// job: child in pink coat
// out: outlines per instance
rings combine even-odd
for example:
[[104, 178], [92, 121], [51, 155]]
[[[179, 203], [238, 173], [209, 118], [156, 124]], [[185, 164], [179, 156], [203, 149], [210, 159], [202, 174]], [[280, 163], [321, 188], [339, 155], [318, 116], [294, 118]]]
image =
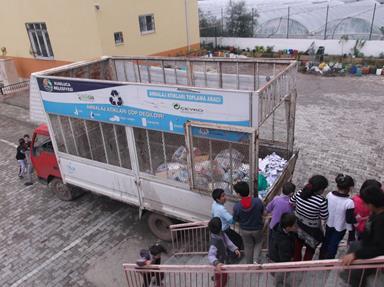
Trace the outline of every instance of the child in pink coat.
[[[355, 229], [357, 232], [357, 239], [359, 240], [361, 239], [361, 235], [365, 229], [365, 225], [371, 214], [371, 213], [367, 206], [365, 205], [359, 194], [359, 195], [357, 195], [353, 196], [352, 200], [354, 201], [355, 208], [354, 210], [357, 223], [355, 225]], [[365, 181], [362, 185], [360, 189], [360, 193], [362, 192], [361, 191], [370, 186], [374, 186], [380, 188], [382, 187], [381, 183], [376, 180], [372, 179], [370, 179]]]

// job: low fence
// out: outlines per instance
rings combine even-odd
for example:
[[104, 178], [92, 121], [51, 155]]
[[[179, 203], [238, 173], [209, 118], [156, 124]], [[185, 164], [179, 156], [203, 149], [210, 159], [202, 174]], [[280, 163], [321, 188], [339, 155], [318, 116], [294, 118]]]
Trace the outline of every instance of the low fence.
[[209, 248], [209, 238], [210, 236], [208, 228], [208, 221], [202, 221], [198, 222], [194, 222], [190, 223], [170, 225], [170, 229], [172, 241], [172, 247], [176, 254], [190, 254], [207, 253]]
[[[273, 38], [254, 38], [220, 37], [201, 37], [201, 44], [211, 44], [219, 46], [227, 46], [243, 49], [248, 49], [253, 50], [257, 46], [269, 47], [268, 46], [273, 47], [273, 51], [286, 50], [290, 49], [297, 50], [300, 52], [304, 52], [308, 50], [313, 42], [316, 48], [316, 49], [321, 46], [325, 47], [325, 54], [332, 55], [340, 55], [352, 53], [353, 49], [356, 44], [356, 40], [350, 40], [344, 41], [336, 40], [306, 39], [295, 39]], [[367, 40], [364, 45], [359, 51], [367, 57], [369, 56], [378, 57], [383, 54], [384, 46], [384, 41], [374, 40]]]
[[151, 265], [140, 268], [135, 264], [123, 264], [128, 286], [133, 287], [143, 286], [143, 279], [147, 282], [157, 281], [158, 286], [161, 280], [163, 285], [169, 287], [189, 286], [209, 287], [218, 286], [242, 286], [267, 287], [278, 286], [282, 287], [295, 286], [327, 287], [328, 286], [345, 286], [342, 281], [349, 283], [356, 287], [368, 286], [371, 287], [380, 287], [384, 284], [381, 270], [384, 265], [384, 256], [366, 260], [356, 260], [351, 266], [342, 266], [339, 260], [323, 260], [303, 262], [276, 263], [258, 264], [230, 265], [224, 265], [221, 272], [215, 272], [214, 267], [210, 265]]
[[[133, 287], [143, 286], [144, 281], [150, 285], [151, 280], [158, 284], [162, 281], [162, 286], [177, 287], [202, 286], [206, 287], [221, 286], [245, 286], [268, 287], [272, 286], [289, 287], [297, 286], [302, 287], [320, 287], [343, 286], [341, 280], [355, 287], [365, 286], [374, 287], [384, 286], [384, 279], [382, 272], [384, 265], [384, 256], [366, 260], [355, 260], [351, 266], [342, 266], [340, 260], [323, 260], [299, 262], [251, 264], [225, 265], [220, 273], [216, 272], [213, 266], [209, 265], [151, 265], [144, 267], [139, 267], [135, 264], [123, 264], [128, 286]], [[208, 220], [190, 223], [171, 225], [170, 229], [172, 236], [172, 246], [176, 257], [206, 256], [209, 248], [209, 241]]]
[[12, 84], [6, 86], [0, 87], [0, 95], [7, 95], [15, 93], [21, 91], [28, 90], [29, 88], [29, 81], [24, 81], [20, 82]]

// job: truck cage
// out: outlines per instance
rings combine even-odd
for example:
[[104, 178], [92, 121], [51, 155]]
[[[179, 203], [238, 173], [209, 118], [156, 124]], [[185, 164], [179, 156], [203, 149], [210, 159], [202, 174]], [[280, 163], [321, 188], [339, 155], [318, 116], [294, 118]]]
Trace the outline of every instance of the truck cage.
[[[229, 149], [231, 155], [229, 164], [230, 180], [234, 178], [233, 171], [236, 159], [232, 158], [232, 149], [239, 149], [244, 155], [245, 160], [250, 167], [250, 176], [249, 183], [252, 190], [257, 190], [258, 159], [274, 152], [288, 161], [281, 175], [270, 188], [264, 199], [265, 203], [269, 202], [279, 191], [282, 185], [292, 177], [298, 153], [294, 151], [294, 138], [296, 99], [297, 95], [296, 84], [297, 61], [282, 59], [212, 58], [129, 57], [103, 57], [100, 59], [76, 63], [32, 74], [30, 103], [32, 120], [47, 121], [51, 135], [56, 131], [53, 142], [60, 164], [60, 170], [65, 170], [62, 165], [67, 165], [67, 171], [63, 175], [64, 182], [89, 189], [78, 179], [73, 178], [70, 172], [69, 160], [78, 160], [85, 163], [134, 176], [134, 184], [142, 189], [146, 188], [143, 179], [193, 191], [210, 197], [209, 191], [216, 187], [213, 181], [201, 185], [197, 177], [195, 147], [199, 148], [208, 154], [211, 165], [207, 169], [213, 170], [212, 160], [217, 153], [216, 148]], [[172, 143], [174, 148], [182, 142], [187, 148], [188, 182], [176, 182], [168, 178], [170, 170], [166, 169], [166, 175], [159, 179], [155, 170], [155, 163], [160, 161], [152, 157], [155, 152], [162, 154], [162, 162], [166, 164], [171, 160], [167, 143], [169, 136], [166, 132], [155, 133], [149, 129], [141, 130], [134, 127], [132, 131], [126, 130], [126, 136], [135, 138], [136, 142], [132, 144], [121, 136], [124, 131], [118, 123], [111, 128], [101, 121], [96, 125], [90, 120], [79, 120], [75, 116], [67, 117], [57, 113], [45, 114], [38, 81], [45, 78], [60, 81], [73, 80], [89, 84], [144, 85], [176, 88], [181, 91], [194, 92], [201, 90], [227, 92], [241, 95], [246, 94], [249, 98], [249, 110], [245, 111], [249, 117], [249, 126], [239, 126], [192, 120], [185, 123], [185, 141], [178, 139]], [[199, 212], [192, 215], [181, 212], [175, 212], [175, 206], [167, 210], [152, 198], [152, 203], [144, 203], [150, 197], [149, 193], [142, 192], [133, 198], [124, 197], [122, 190], [115, 194], [101, 187], [97, 192], [119, 200], [138, 205], [141, 210], [153, 210], [183, 220], [202, 220], [208, 218]], [[92, 133], [96, 127], [102, 136], [101, 145], [105, 155], [102, 160], [98, 160], [92, 148]], [[196, 134], [196, 130], [211, 132], [221, 131], [227, 134], [233, 133], [237, 137], [242, 136], [242, 140], [214, 139], [205, 137], [200, 134]], [[111, 144], [108, 138], [114, 138], [114, 142], [118, 147], [122, 143], [130, 148], [128, 153], [118, 149], [116, 160], [109, 155], [108, 148]], [[79, 137], [86, 145], [77, 143]], [[81, 133], [75, 131], [81, 125]], [[116, 186], [116, 190], [128, 187]], [[132, 172], [134, 169], [139, 170], [139, 174]], [[104, 166], [100, 162], [115, 166]], [[231, 183], [228, 188], [233, 192]], [[124, 162], [127, 156], [130, 162]], [[149, 157], [144, 160], [138, 157]]]

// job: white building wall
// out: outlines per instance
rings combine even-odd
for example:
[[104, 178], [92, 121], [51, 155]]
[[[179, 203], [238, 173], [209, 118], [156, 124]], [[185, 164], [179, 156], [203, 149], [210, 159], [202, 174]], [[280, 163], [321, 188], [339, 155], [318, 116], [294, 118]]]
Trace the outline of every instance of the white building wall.
[[37, 81], [36, 76], [37, 75], [31, 74], [30, 81], [30, 106], [29, 104], [30, 110], [30, 118], [33, 122], [40, 123], [46, 123], [47, 121], [43, 106], [42, 101], [40, 97], [40, 92]]
[[13, 60], [11, 59], [0, 59], [0, 83], [1, 83], [5, 86], [16, 83], [20, 81], [20, 79], [16, 70], [15, 64]]

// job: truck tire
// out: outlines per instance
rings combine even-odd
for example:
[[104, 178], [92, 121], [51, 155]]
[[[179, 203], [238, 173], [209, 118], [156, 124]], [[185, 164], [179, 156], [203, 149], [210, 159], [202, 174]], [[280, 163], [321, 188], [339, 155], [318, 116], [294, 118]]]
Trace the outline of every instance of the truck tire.
[[169, 227], [170, 225], [174, 224], [171, 219], [165, 216], [155, 213], [150, 213], [147, 220], [148, 226], [152, 233], [158, 238], [165, 241], [170, 241], [172, 240], [171, 233]]
[[70, 201], [74, 199], [75, 197], [75, 195], [72, 189], [68, 185], [64, 184], [62, 180], [58, 178], [55, 178], [51, 180], [48, 185], [50, 191], [54, 193], [60, 200], [66, 201]]

